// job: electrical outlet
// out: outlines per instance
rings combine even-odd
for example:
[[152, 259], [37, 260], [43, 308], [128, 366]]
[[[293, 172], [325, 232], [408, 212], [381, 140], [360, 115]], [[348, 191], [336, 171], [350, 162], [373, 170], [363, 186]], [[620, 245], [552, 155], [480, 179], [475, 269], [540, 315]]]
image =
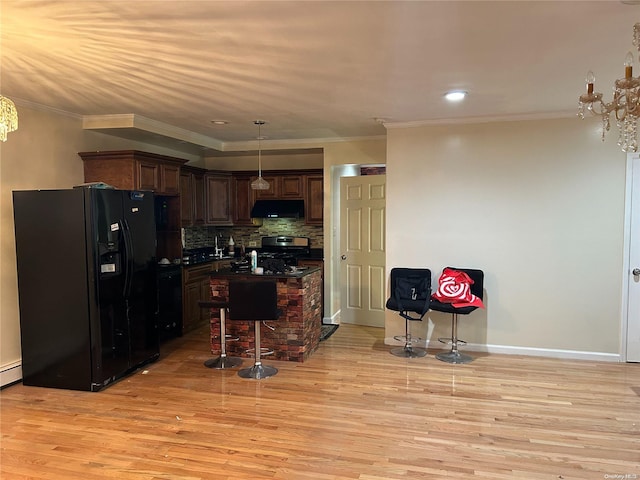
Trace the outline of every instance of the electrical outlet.
[[249, 247], [255, 247], [257, 246], [257, 242], [255, 241], [249, 241]]

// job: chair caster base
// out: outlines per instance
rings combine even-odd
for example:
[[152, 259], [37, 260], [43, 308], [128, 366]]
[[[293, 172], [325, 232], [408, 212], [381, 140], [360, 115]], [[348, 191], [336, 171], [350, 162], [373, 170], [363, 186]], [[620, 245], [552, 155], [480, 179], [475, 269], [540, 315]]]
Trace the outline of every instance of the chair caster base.
[[220, 356], [221, 357], [212, 358], [204, 362], [204, 366], [208, 368], [217, 369], [226, 369], [236, 367], [241, 365], [243, 361], [240, 357], [236, 357]]
[[253, 366], [248, 368], [242, 369], [238, 371], [238, 375], [243, 378], [250, 379], [261, 379], [270, 377], [276, 375], [278, 371], [278, 369], [274, 367], [257, 364], [259, 365], [254, 364]]
[[456, 364], [464, 364], [472, 362], [474, 358], [468, 355], [460, 353], [459, 351], [450, 351], [446, 352], [442, 352], [435, 355], [437, 359], [447, 363]]
[[424, 357], [427, 353], [425, 349], [419, 348], [414, 348], [410, 346], [403, 346], [390, 350], [390, 353], [395, 356], [407, 358], [413, 358]]

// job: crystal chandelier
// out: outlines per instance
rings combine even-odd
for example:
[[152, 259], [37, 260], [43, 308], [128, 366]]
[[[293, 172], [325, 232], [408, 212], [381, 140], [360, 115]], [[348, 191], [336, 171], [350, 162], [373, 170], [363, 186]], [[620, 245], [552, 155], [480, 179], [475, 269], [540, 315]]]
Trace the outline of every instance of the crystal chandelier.
[[[586, 77], [587, 93], [580, 96], [578, 114], [579, 118], [584, 119], [585, 109], [593, 115], [602, 116], [602, 138], [603, 142], [606, 133], [610, 128], [610, 114], [614, 113], [616, 122], [619, 132], [618, 144], [624, 152], [636, 152], [638, 148], [637, 131], [637, 124], [640, 113], [640, 78], [632, 77], [633, 57], [632, 53], [628, 52], [625, 58], [625, 77], [615, 81], [613, 101], [605, 104], [602, 100], [602, 94], [594, 91], [595, 76], [592, 71], [588, 72]], [[633, 28], [633, 44], [640, 52], [640, 23], [636, 23]]]
[[0, 141], [6, 142], [7, 138], [7, 133], [17, 130], [18, 126], [18, 114], [14, 103], [8, 98], [0, 95]]
[[251, 189], [256, 190], [268, 190], [270, 187], [269, 183], [262, 177], [261, 172], [261, 141], [263, 138], [261, 135], [261, 126], [267, 123], [263, 120], [255, 120], [254, 124], [258, 126], [258, 161], [259, 167], [258, 174], [259, 172], [258, 178], [251, 183]]

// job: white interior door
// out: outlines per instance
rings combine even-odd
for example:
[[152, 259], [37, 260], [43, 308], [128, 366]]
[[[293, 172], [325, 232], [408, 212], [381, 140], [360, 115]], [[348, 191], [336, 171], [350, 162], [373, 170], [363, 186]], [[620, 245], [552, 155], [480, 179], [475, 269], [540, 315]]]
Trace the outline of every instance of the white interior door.
[[386, 175], [381, 175], [341, 177], [340, 222], [340, 239], [341, 253], [340, 274], [341, 322], [380, 327], [384, 327], [385, 307], [385, 237]]
[[629, 256], [629, 267], [625, 273], [628, 279], [626, 318], [627, 323], [626, 348], [626, 362], [640, 362], [640, 154], [629, 154], [628, 159], [629, 165], [627, 171], [630, 177], [627, 186], [627, 212]]

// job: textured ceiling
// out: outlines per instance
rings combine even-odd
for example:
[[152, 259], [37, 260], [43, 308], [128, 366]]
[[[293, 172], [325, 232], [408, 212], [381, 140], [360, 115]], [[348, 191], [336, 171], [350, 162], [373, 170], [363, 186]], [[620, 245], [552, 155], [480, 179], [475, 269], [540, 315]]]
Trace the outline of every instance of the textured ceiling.
[[[640, 19], [640, 7], [616, 1], [494, 2], [422, 1], [307, 1], [285, 2], [112, 0], [108, 1], [1, 0], [1, 93], [11, 98], [85, 116], [129, 114], [162, 125], [164, 137], [186, 138], [191, 144], [229, 151], [242, 149], [258, 135], [253, 120], [264, 119], [265, 147], [271, 142], [310, 143], [321, 140], [385, 135], [385, 128], [376, 118], [392, 123], [458, 121], [471, 118], [526, 118], [574, 115], [587, 69], [593, 69], [598, 79], [595, 87], [609, 97], [614, 78], [623, 74], [622, 62], [631, 45], [632, 25]], [[441, 95], [453, 87], [469, 91], [469, 97], [463, 104], [446, 104]], [[148, 129], [126, 124], [113, 133], [135, 137]], [[218, 118], [230, 124], [216, 127], [210, 121]]]

